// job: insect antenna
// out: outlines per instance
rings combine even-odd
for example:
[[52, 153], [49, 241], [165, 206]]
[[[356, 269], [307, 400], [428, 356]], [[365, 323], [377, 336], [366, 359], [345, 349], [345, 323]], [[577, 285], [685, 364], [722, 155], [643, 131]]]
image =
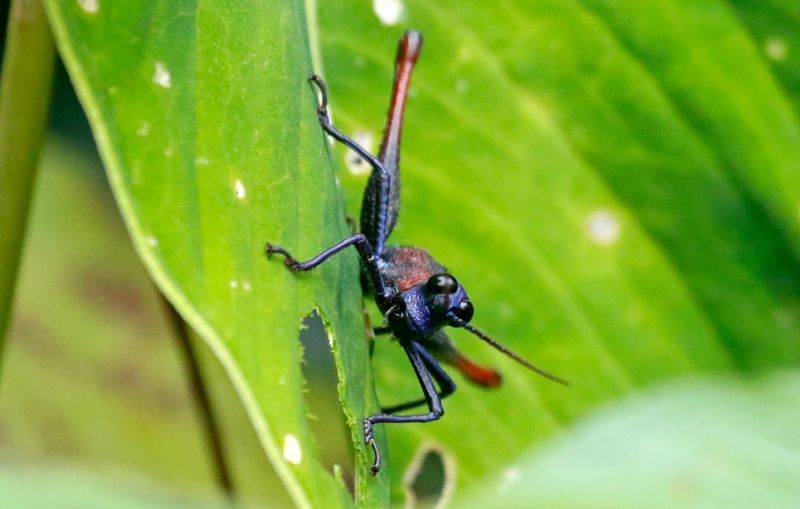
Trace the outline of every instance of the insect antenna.
[[558, 376], [550, 373], [532, 364], [500, 344], [473, 326], [458, 317], [450, 311], [447, 315], [455, 326], [462, 327], [469, 331], [496, 349], [538, 374], [550, 380], [566, 386], [570, 386], [569, 382]]

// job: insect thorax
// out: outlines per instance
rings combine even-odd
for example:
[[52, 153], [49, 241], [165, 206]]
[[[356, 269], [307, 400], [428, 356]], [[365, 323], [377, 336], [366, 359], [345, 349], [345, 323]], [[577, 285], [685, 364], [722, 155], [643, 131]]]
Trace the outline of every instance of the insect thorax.
[[404, 292], [417, 285], [425, 282], [434, 274], [446, 272], [446, 268], [434, 259], [429, 253], [422, 249], [409, 246], [387, 246], [382, 255], [380, 264], [384, 279], [387, 284], [394, 287], [400, 292]]

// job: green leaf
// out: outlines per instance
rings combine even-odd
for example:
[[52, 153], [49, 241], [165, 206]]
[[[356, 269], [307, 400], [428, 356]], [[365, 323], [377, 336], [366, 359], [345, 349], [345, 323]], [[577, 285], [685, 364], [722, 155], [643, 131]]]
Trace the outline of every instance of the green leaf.
[[800, 420], [800, 374], [794, 370], [755, 383], [745, 384], [737, 380], [718, 378], [674, 383], [624, 400], [596, 413], [556, 440], [524, 455], [518, 463], [471, 494], [462, 507], [483, 507], [526, 508], [531, 506], [584, 509], [669, 508], [748, 508], [755, 507], [792, 508], [800, 504], [797, 480], [800, 476], [800, 439], [796, 433]]
[[[656, 381], [705, 372], [762, 371], [800, 360], [800, 221], [800, 131], [790, 78], [798, 68], [792, 59], [779, 77], [762, 46], [750, 36], [756, 25], [722, 0], [601, 1], [513, 0], [496, 3], [400, 1], [402, 25], [420, 29], [428, 41], [414, 78], [403, 149], [403, 207], [394, 242], [426, 246], [465, 284], [476, 307], [476, 324], [526, 357], [574, 382], [569, 390], [540, 380], [458, 330], [452, 336], [469, 355], [503, 369], [505, 386], [492, 394], [464, 384], [446, 403], [447, 415], [437, 424], [388, 426], [393, 495], [399, 497], [406, 469], [421, 448], [435, 446], [444, 454], [448, 485], [459, 495], [488, 475], [506, 470], [526, 449], [560, 432], [593, 407]], [[348, 504], [347, 495], [318, 464], [304, 415], [296, 324], [315, 305], [330, 327], [340, 375], [342, 398], [363, 475], [365, 458], [359, 420], [375, 407], [359, 308], [357, 265], [353, 252], [336, 258], [317, 271], [297, 277], [260, 258], [263, 240], [278, 242], [302, 256], [312, 255], [346, 234], [324, 143], [315, 119], [313, 92], [303, 82], [310, 67], [305, 16], [299, 5], [163, 2], [114, 4], [49, 0], [48, 5], [60, 48], [90, 118], [134, 242], [157, 283], [220, 358], [246, 406], [264, 447], [298, 506]], [[392, 54], [402, 26], [386, 26], [366, 4], [346, 0], [319, 3], [320, 36], [336, 123], [377, 147], [392, 72]], [[419, 389], [399, 349], [381, 343], [373, 361], [385, 403], [418, 397]], [[349, 170], [339, 174], [353, 213], [366, 179], [359, 166], [339, 147], [336, 154]], [[360, 503], [369, 506], [383, 502], [388, 479], [361, 477], [356, 482]], [[285, 461], [281, 449], [289, 433], [299, 439], [304, 460], [297, 466]]]
[[[421, 30], [426, 42], [413, 78], [403, 141], [403, 193], [399, 224], [391, 243], [425, 246], [465, 285], [476, 308], [474, 324], [525, 357], [573, 382], [569, 390], [538, 378], [458, 330], [451, 335], [469, 355], [503, 370], [504, 386], [496, 392], [481, 391], [459, 378], [459, 391], [445, 402], [447, 415], [433, 424], [388, 426], [394, 497], [400, 499], [406, 471], [418, 452], [433, 445], [442, 451], [455, 494], [514, 463], [527, 448], [564, 430], [594, 406], [654, 382], [695, 373], [734, 371], [755, 372], [800, 361], [800, 221], [800, 124], [790, 94], [773, 75], [760, 45], [753, 41], [726, 2], [711, 0], [606, 1], [512, 0], [495, 3], [444, 1], [375, 2], [373, 11], [360, 1], [320, 1], [321, 39], [334, 119], [341, 129], [377, 148], [389, 93], [396, 41], [405, 28]], [[378, 343], [373, 363], [381, 402], [401, 401], [420, 394], [408, 365], [394, 346]], [[342, 180], [353, 212], [366, 180], [361, 168], [341, 146]], [[397, 25], [381, 9], [390, 4], [402, 9]]]
[[[185, 361], [168, 322], [162, 301], [137, 257], [106, 182], [97, 179], [101, 166], [93, 153], [52, 136], [47, 140], [37, 175], [35, 195], [3, 366], [0, 390], [0, 422], [3, 457], [36, 468], [47, 468], [54, 463], [88, 471], [113, 472], [117, 480], [134, 478], [176, 498], [223, 496], [216, 482], [214, 457], [210, 453]], [[198, 337], [195, 347], [222, 435], [223, 455], [234, 487], [238, 507], [285, 507], [293, 505], [262, 450], [244, 409], [219, 362]], [[329, 404], [338, 411], [335, 385]], [[29, 502], [26, 507], [41, 507]]]
[[748, 29], [754, 44], [763, 51], [773, 73], [776, 78], [794, 104], [796, 115], [800, 110], [800, 54], [797, 50], [800, 45], [800, 4], [789, 0], [767, 0], [755, 3], [744, 0], [732, 0], [731, 3], [739, 19]]
[[159, 287], [194, 329], [203, 337], [223, 365], [247, 411], [270, 461], [298, 507], [335, 507], [353, 504], [345, 487], [322, 468], [306, 418], [298, 332], [301, 318], [317, 307], [328, 328], [340, 375], [340, 396], [358, 455], [356, 491], [362, 505], [377, 506], [386, 500], [387, 478], [367, 479], [360, 421], [375, 406], [360, 301], [356, 254], [341, 255], [314, 273], [294, 276], [277, 260], [264, 260], [264, 241], [276, 242], [302, 257], [313, 255], [348, 233], [321, 131], [316, 121], [314, 91], [305, 81], [311, 69], [306, 21], [302, 3], [144, 1], [124, 2], [48, 0], [47, 6], [57, 43], [88, 116], [115, 193], [136, 248]]

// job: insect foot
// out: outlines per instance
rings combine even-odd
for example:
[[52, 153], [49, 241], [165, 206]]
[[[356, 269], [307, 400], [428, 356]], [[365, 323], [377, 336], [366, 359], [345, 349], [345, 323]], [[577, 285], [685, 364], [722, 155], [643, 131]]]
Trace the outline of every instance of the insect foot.
[[283, 248], [266, 242], [265, 251], [268, 259], [274, 254], [279, 254], [285, 256], [284, 264], [287, 268], [293, 272], [297, 272], [301, 270], [300, 263], [291, 256], [290, 253]]
[[381, 461], [380, 451], [374, 438], [373, 427], [372, 423], [368, 418], [364, 420], [364, 428], [365, 444], [370, 445], [373, 451], [374, 459], [373, 464], [371, 467], [371, 472], [374, 477], [380, 471]]
[[321, 101], [317, 107], [317, 113], [319, 117], [327, 122], [328, 118], [327, 103], [328, 105], [327, 92], [327, 88], [324, 82], [320, 76], [314, 73], [310, 73], [308, 79], [309, 82], [315, 84], [319, 89], [321, 97]]

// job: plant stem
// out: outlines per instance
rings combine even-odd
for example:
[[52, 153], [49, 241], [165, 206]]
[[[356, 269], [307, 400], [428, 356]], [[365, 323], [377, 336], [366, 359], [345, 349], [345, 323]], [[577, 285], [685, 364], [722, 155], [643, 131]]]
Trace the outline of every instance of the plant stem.
[[205, 384], [199, 364], [199, 359], [192, 343], [191, 331], [188, 325], [164, 295], [159, 293], [182, 354], [193, 395], [196, 400], [206, 438], [211, 454], [219, 486], [231, 502], [235, 502], [235, 496], [233, 482], [227, 464], [218, 423], [215, 417], [211, 403], [209, 393]]
[[55, 49], [46, 16], [40, 0], [13, 0], [11, 4], [0, 88], [0, 355], [6, 330], [9, 323], [16, 276], [21, 255], [36, 168], [46, 125], [54, 65]]

